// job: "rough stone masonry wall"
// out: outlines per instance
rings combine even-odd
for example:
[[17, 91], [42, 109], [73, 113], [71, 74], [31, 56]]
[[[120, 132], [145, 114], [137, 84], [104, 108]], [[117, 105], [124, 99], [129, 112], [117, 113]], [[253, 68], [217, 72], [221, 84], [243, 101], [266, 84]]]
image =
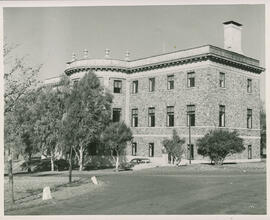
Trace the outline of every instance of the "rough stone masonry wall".
[[[231, 130], [236, 129], [241, 137], [243, 138], [246, 149], [243, 153], [231, 156], [231, 158], [247, 159], [247, 146], [252, 144], [252, 159], [260, 158], [260, 94], [260, 80], [259, 75], [220, 64], [212, 63], [209, 69], [209, 89], [208, 104], [215, 103], [215, 105], [210, 108], [210, 122], [214, 125], [218, 120], [219, 105], [225, 105], [225, 126]], [[247, 108], [252, 109], [252, 129], [247, 129]], [[225, 73], [225, 88], [220, 88], [218, 83], [219, 79], [219, 73], [221, 72]], [[247, 92], [247, 79], [252, 79], [252, 93]]]
[[[139, 85], [138, 94], [130, 94], [130, 113], [133, 108], [138, 108], [138, 115], [139, 119], [137, 128], [132, 128], [134, 136], [134, 140], [137, 144], [138, 155], [144, 156], [148, 156], [148, 149], [149, 143], [154, 143], [155, 151], [155, 156], [162, 156], [162, 146], [161, 141], [167, 137], [171, 137], [173, 128], [175, 128], [180, 136], [186, 139], [185, 148], [188, 141], [187, 110], [187, 105], [195, 104], [196, 108], [196, 127], [192, 127], [192, 143], [195, 144], [195, 138], [204, 135], [208, 129], [209, 123], [209, 110], [207, 105], [205, 105], [205, 97], [208, 92], [208, 88], [206, 75], [208, 70], [207, 63], [201, 63], [201, 65], [188, 68], [176, 68], [169, 72], [164, 73], [160, 72], [147, 73], [143, 76], [137, 78], [134, 76], [130, 81], [131, 85], [133, 80], [139, 80]], [[175, 119], [174, 123], [175, 127], [166, 127], [166, 106], [174, 106], [174, 115]], [[148, 127], [148, 107], [155, 107], [155, 113], [156, 123], [155, 127]], [[187, 88], [187, 73], [190, 71], [195, 71], [195, 88]], [[174, 73], [174, 90], [167, 90], [167, 75], [169, 75]], [[149, 92], [149, 78], [155, 77], [155, 92]], [[194, 150], [194, 156], [197, 157], [196, 148]], [[131, 147], [129, 147], [128, 154], [131, 154]]]
[[[133, 80], [139, 80], [139, 89], [137, 94], [130, 94], [130, 112], [132, 108], [138, 108], [139, 123], [137, 128], [132, 128], [134, 135], [134, 140], [137, 144], [137, 155], [142, 156], [148, 156], [148, 149], [149, 143], [154, 143], [155, 149], [155, 156], [161, 156], [162, 142], [164, 138], [171, 137], [173, 128], [166, 127], [166, 106], [174, 106], [175, 118], [175, 128], [180, 136], [186, 139], [185, 148], [188, 141], [188, 132], [186, 110], [186, 105], [195, 104], [196, 108], [196, 127], [192, 127], [191, 131], [192, 137], [192, 142], [194, 145], [194, 159], [204, 159], [199, 155], [197, 155], [197, 150], [196, 141], [210, 130], [218, 127], [219, 120], [219, 105], [225, 105], [226, 111], [226, 128], [237, 129], [244, 141], [246, 149], [243, 153], [231, 156], [229, 159], [247, 159], [247, 145], [252, 145], [252, 158], [259, 158], [260, 154], [259, 123], [259, 80], [258, 76], [252, 73], [248, 73], [221, 65], [212, 66], [208, 65], [203, 67], [180, 70], [175, 70], [171, 72], [174, 76], [174, 90], [167, 90], [167, 74], [147, 74], [143, 77], [133, 77], [130, 81], [130, 85]], [[153, 129], [148, 127], [148, 107], [155, 107], [156, 117], [156, 125]], [[187, 88], [187, 72], [195, 70], [195, 88]], [[251, 108], [253, 112], [253, 129], [246, 129], [247, 108]], [[225, 72], [226, 79], [226, 85], [225, 89], [219, 87], [219, 71]], [[149, 92], [149, 78], [155, 76], [156, 83], [154, 92]], [[252, 78], [252, 94], [247, 94], [247, 78]], [[127, 150], [127, 154], [131, 154], [131, 145]]]

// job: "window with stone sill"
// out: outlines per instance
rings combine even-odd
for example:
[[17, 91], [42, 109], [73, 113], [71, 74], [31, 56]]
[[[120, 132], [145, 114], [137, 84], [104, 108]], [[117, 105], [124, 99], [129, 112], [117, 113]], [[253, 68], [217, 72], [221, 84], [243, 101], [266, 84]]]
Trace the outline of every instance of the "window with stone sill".
[[195, 105], [187, 105], [187, 126], [195, 126]]
[[137, 154], [137, 144], [138, 143], [134, 142], [132, 144], [132, 156], [136, 156]]
[[219, 108], [219, 127], [225, 127], [225, 106], [224, 105], [220, 105]]
[[252, 145], [248, 145], [248, 159], [252, 159]]
[[154, 143], [149, 143], [149, 157], [154, 157]]
[[247, 79], [247, 92], [250, 93], [252, 92], [252, 79]]
[[170, 90], [174, 89], [174, 75], [168, 75], [167, 78], [167, 89]]
[[195, 72], [188, 72], [187, 75], [187, 86], [188, 88], [195, 87]]
[[169, 127], [173, 127], [174, 125], [174, 106], [168, 106], [167, 109], [167, 126]]
[[113, 92], [116, 93], [121, 93], [122, 87], [122, 81], [120, 80], [114, 80], [114, 88]]
[[151, 127], [155, 127], [155, 108], [154, 107], [150, 107], [148, 110], [148, 126]]
[[136, 80], [132, 82], [132, 94], [134, 94], [138, 93], [138, 80]]
[[121, 108], [113, 108], [113, 112], [112, 121], [115, 122], [120, 122], [121, 116]]
[[247, 128], [250, 129], [252, 128], [252, 109], [247, 109]]
[[219, 78], [219, 85], [221, 88], [225, 88], [225, 73], [221, 72], [220, 71]]
[[149, 92], [151, 92], [155, 91], [155, 78], [149, 78]]
[[132, 124], [131, 122], [132, 127], [138, 127], [138, 109], [136, 108], [137, 109], [132, 109]]

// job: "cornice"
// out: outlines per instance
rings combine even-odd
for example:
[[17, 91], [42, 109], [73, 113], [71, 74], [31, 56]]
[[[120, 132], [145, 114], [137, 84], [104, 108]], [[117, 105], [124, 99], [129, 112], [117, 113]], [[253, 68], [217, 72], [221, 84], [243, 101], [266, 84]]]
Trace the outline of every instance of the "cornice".
[[132, 61], [128, 61], [108, 59], [98, 59], [80, 60], [74, 61], [69, 63], [69, 67], [65, 71], [66, 75], [71, 75], [76, 72], [87, 71], [91, 70], [96, 71], [113, 71], [120, 72], [128, 74], [156, 69], [167, 68], [165, 67], [175, 66], [197, 62], [209, 60], [213, 62], [220, 63], [237, 68], [259, 74], [266, 69], [259, 66], [259, 61], [249, 57], [233, 52], [210, 45], [199, 47], [193, 49], [180, 51], [172, 53], [165, 54]]

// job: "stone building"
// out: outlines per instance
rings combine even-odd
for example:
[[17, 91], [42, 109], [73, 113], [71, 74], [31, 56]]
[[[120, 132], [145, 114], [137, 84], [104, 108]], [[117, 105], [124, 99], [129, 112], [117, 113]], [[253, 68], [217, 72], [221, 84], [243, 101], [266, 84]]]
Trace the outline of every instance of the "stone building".
[[[179, 135], [186, 140], [185, 147], [189, 142], [189, 122], [190, 126], [191, 146], [186, 152], [185, 156], [195, 161], [204, 159], [197, 152], [196, 140], [211, 130], [217, 128], [222, 129], [237, 130], [244, 141], [246, 150], [240, 154], [234, 155], [227, 159], [248, 160], [258, 160], [260, 156], [260, 123], [259, 119], [260, 87], [260, 73], [265, 70], [259, 65], [258, 60], [243, 55], [241, 44], [241, 31], [242, 25], [234, 21], [224, 22], [224, 49], [211, 45], [207, 45], [135, 60], [129, 60], [129, 52], [127, 52], [125, 60], [118, 60], [110, 58], [110, 51], [106, 48], [105, 59], [90, 59], [84, 50], [84, 59], [77, 59], [74, 54], [72, 62], [68, 62], [65, 74], [75, 81], [79, 79], [91, 69], [98, 77], [102, 85], [110, 91], [114, 96], [112, 117], [113, 121], [124, 120], [132, 129], [134, 138], [133, 142], [127, 149], [127, 155], [149, 157], [154, 161], [162, 158], [162, 140], [172, 136], [172, 130], [176, 129]], [[46, 83], [53, 82], [53, 78]]]

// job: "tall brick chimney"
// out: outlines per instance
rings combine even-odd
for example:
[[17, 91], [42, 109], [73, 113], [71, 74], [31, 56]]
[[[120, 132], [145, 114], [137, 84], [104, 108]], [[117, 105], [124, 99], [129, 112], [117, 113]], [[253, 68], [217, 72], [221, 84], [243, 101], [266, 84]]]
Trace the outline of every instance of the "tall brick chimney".
[[224, 27], [224, 49], [232, 51], [238, 53], [243, 54], [242, 49], [241, 34], [242, 28], [242, 24], [240, 24], [234, 21], [228, 21], [223, 23]]

